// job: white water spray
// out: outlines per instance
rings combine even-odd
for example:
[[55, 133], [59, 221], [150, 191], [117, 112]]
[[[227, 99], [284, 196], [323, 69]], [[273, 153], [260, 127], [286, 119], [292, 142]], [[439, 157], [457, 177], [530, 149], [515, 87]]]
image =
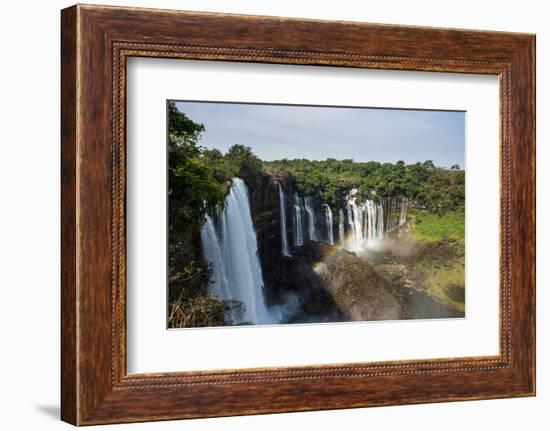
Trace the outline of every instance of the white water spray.
[[207, 262], [211, 265], [212, 271], [212, 275], [210, 280], [209, 289], [210, 293], [218, 295], [224, 298], [229, 298], [230, 296], [229, 284], [223, 260], [223, 254], [221, 248], [221, 244], [218, 237], [214, 223], [211, 217], [207, 213], [206, 220], [201, 229], [201, 238], [203, 254]]
[[201, 231], [202, 245], [205, 259], [211, 267], [214, 276], [209, 288], [214, 293], [224, 300], [234, 299], [240, 301], [245, 306], [241, 321], [257, 324], [277, 323], [279, 318], [269, 311], [264, 299], [262, 270], [258, 256], [256, 233], [252, 221], [247, 188], [243, 181], [238, 178], [234, 178], [229, 194], [226, 198], [224, 210], [220, 213], [221, 225], [217, 233], [212, 219], [208, 215]]

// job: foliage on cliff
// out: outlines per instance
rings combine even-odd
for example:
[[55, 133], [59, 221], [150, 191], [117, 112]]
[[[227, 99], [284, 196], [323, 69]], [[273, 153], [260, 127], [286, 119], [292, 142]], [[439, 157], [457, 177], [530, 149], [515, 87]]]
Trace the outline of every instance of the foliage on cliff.
[[290, 176], [294, 178], [298, 189], [305, 194], [310, 194], [320, 190], [322, 199], [327, 203], [337, 206], [342, 206], [347, 191], [351, 188], [357, 188], [363, 196], [373, 199], [392, 196], [405, 196], [421, 207], [433, 212], [440, 213], [450, 210], [462, 210], [464, 206], [464, 172], [455, 165], [450, 169], [435, 167], [432, 161], [407, 165], [402, 160], [396, 163], [358, 162], [348, 159], [344, 160], [328, 159], [321, 161], [301, 159], [290, 160], [284, 159], [263, 163], [266, 171], [275, 175]]
[[168, 188], [169, 200], [168, 223], [169, 249], [169, 327], [215, 326], [225, 324], [224, 313], [226, 306], [221, 300], [207, 294], [207, 288], [210, 275], [208, 269], [200, 263], [199, 248], [193, 245], [207, 209], [224, 200], [224, 189], [212, 174], [212, 170], [203, 159], [201, 148], [197, 145], [205, 126], [192, 121], [183, 113], [179, 112], [173, 102], [169, 102], [168, 107], [169, 122], [168, 133]]
[[[430, 160], [408, 165], [401, 161], [396, 163], [358, 162], [331, 158], [321, 161], [303, 159], [264, 161], [257, 157], [249, 147], [237, 144], [224, 153], [216, 149], [209, 149], [200, 145], [201, 136], [205, 131], [205, 126], [195, 122], [178, 110], [175, 103], [168, 102], [168, 192], [169, 196], [168, 223], [169, 247], [169, 327], [216, 326], [230, 324], [228, 317], [238, 312], [239, 304], [233, 304], [208, 294], [208, 285], [212, 274], [200, 255], [200, 230], [206, 213], [223, 203], [232, 178], [236, 176], [243, 179], [254, 194], [254, 184], [263, 184], [256, 179], [272, 176], [285, 178], [303, 195], [320, 194], [322, 201], [334, 207], [344, 207], [346, 194], [353, 188], [357, 188], [363, 198], [375, 199], [393, 196], [407, 196], [414, 207], [424, 210], [417, 219], [415, 234], [427, 237], [452, 229], [456, 234], [460, 229], [457, 223], [464, 220], [464, 171], [455, 165], [449, 169], [436, 167]], [[452, 213], [458, 214], [457, 220], [444, 217]]]
[[214, 178], [212, 170], [208, 162], [202, 155], [203, 151], [198, 143], [202, 133], [205, 129], [203, 125], [193, 122], [183, 113], [179, 112], [173, 102], [168, 102], [169, 121], [168, 132], [168, 164], [169, 202], [170, 206], [169, 217], [170, 227], [178, 223], [182, 225], [201, 225], [207, 207], [213, 207], [224, 200], [224, 190], [218, 181]]
[[[343, 206], [346, 195], [351, 188], [356, 188], [364, 198], [374, 199], [395, 196], [406, 196], [418, 207], [440, 214], [450, 210], [463, 210], [465, 195], [465, 173], [456, 164], [450, 168], [436, 167], [432, 161], [419, 162], [407, 165], [402, 160], [395, 163], [359, 162], [349, 159], [339, 160], [332, 158], [324, 160], [286, 159], [271, 161], [261, 161], [249, 147], [235, 144], [224, 154], [216, 149], [208, 149], [197, 145], [205, 126], [193, 122], [177, 109], [175, 103], [169, 103], [170, 157], [170, 171], [179, 183], [173, 183], [170, 199], [181, 198], [187, 202], [191, 216], [200, 221], [205, 210], [205, 203], [208, 208], [222, 201], [228, 183], [232, 177], [239, 176], [249, 184], [254, 183], [253, 179], [265, 174], [285, 177], [295, 184], [296, 189], [304, 195], [320, 193], [323, 201], [334, 206]], [[183, 193], [187, 196], [174, 196], [174, 193]]]

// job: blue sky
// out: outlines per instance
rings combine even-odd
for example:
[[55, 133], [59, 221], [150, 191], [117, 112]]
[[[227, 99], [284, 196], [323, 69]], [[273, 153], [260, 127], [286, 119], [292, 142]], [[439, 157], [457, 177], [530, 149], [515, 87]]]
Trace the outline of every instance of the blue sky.
[[267, 105], [199, 102], [177, 102], [177, 108], [194, 121], [204, 124], [205, 130], [200, 143], [205, 147], [218, 149], [223, 152], [236, 143], [251, 147], [254, 153], [263, 160], [303, 158], [314, 160], [323, 160], [330, 157], [338, 159], [352, 159], [359, 161], [395, 162], [401, 160], [410, 163], [432, 159], [437, 166], [449, 167], [457, 163], [464, 169], [465, 149], [465, 113], [452, 111], [430, 111], [364, 108], [320, 107], [293, 105]]

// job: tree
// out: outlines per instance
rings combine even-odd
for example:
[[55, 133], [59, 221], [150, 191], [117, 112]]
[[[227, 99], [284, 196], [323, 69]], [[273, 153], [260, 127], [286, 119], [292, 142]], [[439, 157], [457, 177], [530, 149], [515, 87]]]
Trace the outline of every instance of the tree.
[[401, 160], [396, 163], [356, 162], [350, 159], [340, 160], [330, 158], [325, 160], [287, 159], [268, 162], [263, 162], [265, 172], [274, 175], [280, 175], [294, 179], [296, 188], [303, 196], [320, 192], [322, 201], [330, 205], [337, 206], [344, 205], [346, 196], [352, 188], [357, 188], [362, 199], [382, 198], [394, 196], [405, 196], [419, 206], [437, 212], [464, 209], [464, 170], [450, 170], [436, 167], [431, 160], [407, 165]]
[[423, 167], [427, 169], [434, 169], [435, 167], [435, 166], [432, 160], [427, 160], [423, 163]]
[[236, 144], [231, 146], [224, 156], [226, 161], [236, 176], [248, 177], [261, 173], [263, 166], [262, 161], [252, 152], [251, 148], [240, 144]]
[[175, 144], [180, 141], [191, 144], [196, 145], [202, 133], [205, 129], [203, 124], [196, 123], [191, 120], [183, 113], [178, 110], [175, 102], [169, 100], [168, 105], [168, 121], [169, 139]]
[[204, 125], [194, 122], [184, 113], [179, 111], [174, 102], [168, 102], [168, 182], [169, 204], [168, 212], [169, 266], [169, 327], [225, 325], [225, 312], [229, 306], [227, 302], [208, 294], [208, 286], [211, 274], [207, 266], [203, 264], [199, 248], [195, 245], [207, 211], [224, 202], [225, 190], [222, 182], [217, 179], [211, 166], [221, 166], [224, 158], [218, 150], [209, 151], [199, 146], [199, 141], [205, 129]]
[[211, 208], [223, 201], [225, 193], [218, 181], [214, 178], [212, 170], [204, 161], [198, 141], [205, 129], [203, 125], [192, 121], [183, 113], [178, 110], [175, 102], [168, 102], [168, 128], [169, 132], [168, 145], [168, 178], [170, 210], [169, 215], [169, 225], [201, 225], [207, 208]]

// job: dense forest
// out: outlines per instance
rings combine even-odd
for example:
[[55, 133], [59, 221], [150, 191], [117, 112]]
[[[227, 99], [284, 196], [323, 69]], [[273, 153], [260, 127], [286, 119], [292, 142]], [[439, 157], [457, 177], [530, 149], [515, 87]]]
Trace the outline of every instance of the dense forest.
[[201, 138], [206, 126], [195, 122], [178, 110], [174, 102], [168, 102], [168, 109], [169, 255], [169, 279], [170, 293], [169, 322], [172, 327], [215, 326], [227, 323], [228, 310], [238, 315], [240, 303], [222, 300], [206, 293], [212, 270], [203, 263], [197, 242], [199, 233], [207, 213], [212, 213], [223, 204], [233, 177], [240, 177], [248, 184], [258, 183], [258, 178], [271, 177], [284, 179], [301, 195], [318, 194], [323, 204], [336, 208], [345, 205], [346, 196], [351, 189], [356, 189], [361, 197], [375, 201], [394, 196], [407, 197], [411, 209], [419, 215], [418, 220], [440, 220], [463, 219], [465, 195], [465, 175], [459, 166], [439, 167], [429, 160], [408, 165], [402, 161], [395, 163], [359, 162], [349, 159], [339, 160], [332, 158], [324, 160], [288, 159], [265, 161], [258, 158], [249, 147], [235, 144], [224, 154], [218, 150], [201, 146]]

